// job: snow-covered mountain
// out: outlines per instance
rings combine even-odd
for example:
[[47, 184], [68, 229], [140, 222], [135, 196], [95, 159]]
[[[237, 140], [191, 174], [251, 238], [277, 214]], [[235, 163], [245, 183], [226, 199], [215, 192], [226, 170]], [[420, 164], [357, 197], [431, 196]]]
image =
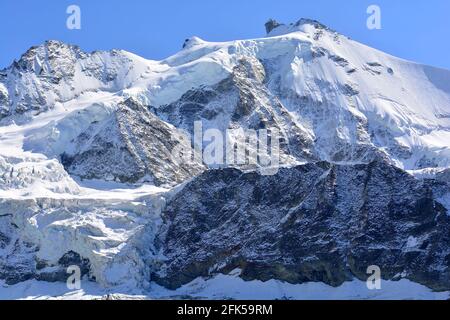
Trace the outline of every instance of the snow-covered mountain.
[[[0, 74], [0, 257], [0, 279], [9, 285], [28, 280], [64, 281], [66, 265], [80, 264], [85, 274], [104, 288], [146, 289], [154, 282], [175, 289], [199, 277], [229, 272], [238, 267], [244, 280], [279, 280], [295, 283], [318, 281], [337, 286], [354, 278], [364, 280], [365, 265], [381, 265], [386, 280], [408, 279], [436, 290], [450, 290], [450, 236], [448, 232], [450, 201], [450, 71], [409, 62], [368, 47], [350, 39], [313, 20], [303, 19], [287, 26], [272, 20], [266, 24], [266, 38], [213, 43], [195, 37], [186, 40], [181, 51], [163, 61], [151, 61], [121, 50], [87, 53], [77, 47], [52, 40], [31, 49]], [[213, 169], [198, 161], [180, 163], [173, 158], [172, 150], [179, 142], [188, 143], [196, 121], [202, 121], [203, 128], [224, 131], [233, 128], [278, 130], [282, 136], [280, 148], [282, 170], [273, 177], [264, 177], [246, 167]]]

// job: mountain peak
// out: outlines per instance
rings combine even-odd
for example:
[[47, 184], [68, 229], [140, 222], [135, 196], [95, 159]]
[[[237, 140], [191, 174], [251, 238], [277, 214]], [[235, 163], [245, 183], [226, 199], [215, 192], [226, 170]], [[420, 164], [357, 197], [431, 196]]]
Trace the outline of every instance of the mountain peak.
[[194, 36], [193, 37], [186, 39], [183, 44], [183, 49], [190, 48], [196, 45], [205, 43], [205, 41], [198, 37]]
[[321, 30], [326, 30], [334, 32], [333, 30], [328, 27], [317, 20], [305, 18], [301, 18], [301, 19], [294, 23], [287, 24], [281, 23], [273, 19], [269, 19], [265, 24], [267, 36], [276, 36], [300, 31], [307, 32], [311, 31], [311, 27], [314, 31]]
[[268, 34], [270, 34], [272, 30], [273, 30], [277, 28], [284, 24], [282, 24], [277, 21], [273, 19], [269, 19], [265, 24], [266, 32]]
[[47, 40], [42, 44], [37, 46], [33, 46], [29, 49], [21, 56], [19, 60], [14, 62], [13, 65], [14, 68], [25, 71], [35, 71], [36, 68], [41, 69], [40, 66], [46, 61], [52, 61], [69, 60], [73, 62], [79, 57], [83, 56], [83, 53], [79, 47], [74, 45], [67, 44], [63, 42], [55, 40]]
[[61, 50], [67, 50], [80, 51], [80, 48], [77, 46], [68, 44], [64, 42], [57, 40], [46, 40], [45, 42], [39, 45], [35, 46], [33, 46], [25, 52], [22, 56], [22, 58], [25, 57], [30, 57], [43, 52], [50, 53], [57, 53]]

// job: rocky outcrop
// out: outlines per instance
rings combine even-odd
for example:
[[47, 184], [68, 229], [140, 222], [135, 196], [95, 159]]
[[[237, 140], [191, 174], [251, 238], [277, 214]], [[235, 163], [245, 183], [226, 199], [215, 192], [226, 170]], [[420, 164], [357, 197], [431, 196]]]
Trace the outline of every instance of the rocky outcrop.
[[0, 119], [8, 115], [9, 113], [9, 94], [6, 88], [3, 83], [0, 82]]
[[275, 20], [273, 19], [269, 19], [265, 24], [266, 34], [268, 34], [274, 29], [280, 26], [281, 24]]
[[244, 173], [235, 169], [218, 170], [206, 172], [190, 183], [168, 204], [163, 216], [167, 226], [160, 234], [160, 247], [167, 259], [166, 266], [153, 277], [161, 284], [170, 288], [176, 288], [200, 276], [208, 276], [216, 272], [228, 272], [236, 268], [242, 268], [241, 277], [247, 280], [262, 280], [279, 279], [292, 283], [323, 282], [336, 287], [356, 277], [362, 280], [367, 280], [367, 266], [376, 265], [380, 267], [383, 279], [396, 280], [406, 278], [437, 290], [450, 290], [450, 218], [442, 205], [434, 199], [430, 181], [420, 181], [383, 161], [375, 161], [369, 164], [353, 165], [335, 165], [323, 162], [282, 169], [276, 176], [261, 176], [256, 173]]
[[236, 128], [257, 130], [264, 129], [270, 130], [274, 129], [281, 134], [280, 145], [280, 163], [291, 163], [297, 160], [302, 161], [316, 160], [318, 156], [313, 149], [313, 138], [292, 116], [280, 100], [267, 89], [265, 67], [259, 60], [250, 58], [242, 58], [229, 77], [214, 86], [205, 86], [189, 90], [178, 100], [168, 105], [162, 106], [153, 110], [159, 117], [177, 127], [182, 128], [193, 134], [195, 121], [201, 121], [205, 130], [211, 128], [220, 130], [226, 137], [226, 130]]
[[31, 243], [21, 240], [18, 235], [18, 231], [19, 227], [13, 222], [12, 214], [5, 212], [0, 212], [0, 280], [4, 280], [6, 284], [13, 284], [25, 281], [34, 278], [35, 274], [33, 271], [35, 270], [33, 256], [36, 251], [36, 247]]
[[61, 157], [62, 162], [68, 172], [84, 179], [98, 179], [128, 183], [144, 182], [156, 185], [174, 186], [203, 171], [202, 163], [188, 162], [177, 162], [172, 153], [178, 144], [189, 143], [186, 148], [190, 148], [191, 141], [184, 132], [164, 122], [149, 111], [147, 107], [132, 99], [128, 99], [120, 105], [113, 115], [105, 121], [92, 123], [88, 129], [75, 139], [76, 151], [72, 154], [65, 153]]
[[55, 282], [66, 282], [68, 278], [74, 271], [69, 268], [75, 266], [80, 269], [80, 277], [82, 278], [89, 275], [91, 266], [89, 260], [81, 257], [79, 254], [73, 251], [69, 251], [61, 257], [58, 261], [56, 265], [47, 265], [45, 261], [41, 261], [37, 260], [36, 265], [36, 273], [35, 278], [40, 281]]

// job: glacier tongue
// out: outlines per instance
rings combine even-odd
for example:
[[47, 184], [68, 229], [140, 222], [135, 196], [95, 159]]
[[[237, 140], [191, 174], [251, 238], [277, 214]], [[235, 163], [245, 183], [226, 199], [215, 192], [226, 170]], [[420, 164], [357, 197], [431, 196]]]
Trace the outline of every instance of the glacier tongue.
[[1, 199], [0, 204], [0, 216], [1, 250], [0, 276], [10, 285], [29, 279], [48, 281], [64, 281], [67, 277], [66, 268], [72, 264], [77, 265], [81, 263], [76, 259], [71, 258], [72, 263], [63, 261], [70, 254], [84, 258], [84, 273], [104, 287], [125, 286], [132, 288], [143, 287], [148, 281], [153, 259], [157, 260], [157, 255], [152, 243], [160, 218], [160, 214], [165, 202], [164, 189], [141, 188], [140, 190], [130, 190], [122, 195], [119, 191], [107, 193], [98, 192], [94, 193], [86, 191], [86, 195], [55, 199], [50, 198], [22, 199]]

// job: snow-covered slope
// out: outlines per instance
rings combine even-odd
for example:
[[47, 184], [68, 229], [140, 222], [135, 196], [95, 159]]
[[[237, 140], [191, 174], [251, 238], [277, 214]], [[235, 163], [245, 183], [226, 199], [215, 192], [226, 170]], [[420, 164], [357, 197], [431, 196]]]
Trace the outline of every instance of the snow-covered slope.
[[[309, 147], [310, 153], [319, 159], [337, 162], [348, 161], [358, 162], [373, 158], [373, 153], [381, 153], [399, 167], [409, 169], [432, 167], [447, 167], [449, 163], [450, 93], [449, 86], [450, 72], [401, 60], [353, 41], [313, 21], [301, 20], [298, 24], [289, 26], [281, 25], [271, 31], [268, 38], [220, 43], [207, 43], [194, 39], [188, 41], [185, 50], [166, 60], [173, 67], [207, 58], [219, 62], [225, 71], [234, 70], [244, 60], [248, 66], [247, 70], [261, 70], [247, 89], [241, 84], [235, 84], [242, 100], [248, 90], [258, 103], [253, 103], [254, 108], [244, 115], [255, 115], [261, 121], [273, 120], [280, 123], [288, 137], [296, 141], [289, 129], [295, 126], [305, 142], [313, 141], [313, 145]], [[197, 104], [197, 109], [201, 111], [212, 109], [221, 112], [217, 105], [225, 106], [223, 113], [233, 113], [221, 99], [211, 99]], [[233, 119], [226, 121], [216, 121], [219, 128], [230, 124]], [[170, 108], [168, 120], [176, 124], [180, 123], [179, 119], [172, 120], [173, 112]], [[178, 119], [192, 116], [182, 109]], [[277, 112], [275, 104], [280, 104], [284, 117]], [[252, 122], [245, 119], [247, 126]], [[195, 118], [201, 118], [200, 111]], [[264, 108], [270, 110], [268, 115]], [[239, 105], [232, 101], [233, 106]]]
[[[230, 128], [277, 129], [282, 133], [281, 163], [293, 166], [300, 163], [326, 161], [336, 165], [349, 166], [382, 161], [413, 174], [418, 178], [438, 180], [430, 189], [437, 194], [430, 197], [449, 209], [450, 181], [440, 174], [450, 167], [450, 71], [422, 65], [400, 59], [358, 43], [313, 20], [302, 19], [296, 23], [285, 25], [272, 21], [266, 25], [268, 35], [264, 38], [216, 43], [205, 41], [196, 37], [186, 40], [181, 51], [163, 61], [151, 61], [121, 50], [87, 53], [77, 47], [52, 40], [29, 50], [9, 67], [0, 72], [0, 241], [0, 278], [12, 283], [29, 279], [60, 279], [66, 255], [76, 253], [81, 261], [89, 260], [89, 273], [103, 286], [136, 285], [150, 279], [150, 275], [165, 259], [152, 243], [164, 220], [160, 215], [177, 191], [208, 168], [199, 162], [180, 164], [170, 157], [173, 147], [194, 130], [194, 121], [202, 121], [204, 129], [213, 128], [223, 131]], [[52, 277], [46, 270], [58, 270]]]
[[[92, 95], [92, 102], [99, 104], [113, 96], [118, 100], [133, 97], [144, 105], [153, 107], [162, 119], [189, 131], [193, 130], [192, 122], [201, 119], [211, 127], [226, 129], [235, 122], [244, 127], [279, 127], [291, 145], [291, 151], [296, 158], [312, 158], [337, 162], [358, 162], [373, 159], [374, 154], [380, 154], [391, 160], [398, 167], [410, 170], [431, 167], [448, 167], [450, 157], [449, 145], [450, 119], [450, 71], [425, 66], [402, 60], [355, 42], [311, 20], [300, 20], [297, 24], [275, 26], [266, 38], [219, 43], [211, 43], [195, 38], [189, 39], [179, 53], [163, 61], [149, 61], [121, 51], [85, 53], [76, 47], [50, 41], [39, 47], [31, 49], [17, 62], [2, 72], [1, 91], [3, 116], [10, 114], [2, 123], [21, 122], [24, 113], [29, 117], [49, 109], [64, 108], [67, 115], [72, 111], [71, 106], [88, 94]], [[72, 114], [69, 126], [87, 125], [84, 118], [78, 120]], [[55, 143], [65, 144], [68, 137], [57, 137]], [[90, 112], [88, 116], [96, 118], [98, 114]], [[193, 90], [198, 93], [193, 97], [188, 95]]]

